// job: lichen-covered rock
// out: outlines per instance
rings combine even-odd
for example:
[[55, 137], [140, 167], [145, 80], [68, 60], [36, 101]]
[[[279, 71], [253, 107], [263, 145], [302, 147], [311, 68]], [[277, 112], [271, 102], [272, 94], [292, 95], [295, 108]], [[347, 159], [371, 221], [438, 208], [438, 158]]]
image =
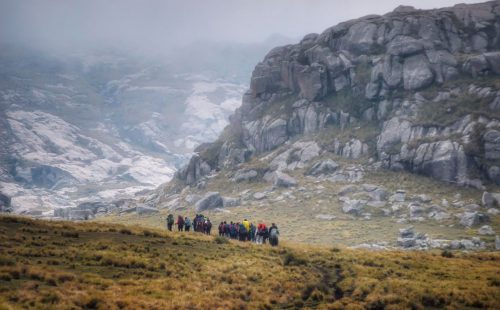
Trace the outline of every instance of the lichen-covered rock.
[[404, 88], [407, 90], [416, 90], [428, 86], [432, 83], [434, 79], [434, 75], [431, 69], [430, 64], [426, 56], [422, 54], [411, 56], [405, 59], [403, 67], [403, 74]]
[[203, 198], [198, 201], [195, 206], [197, 211], [199, 212], [223, 207], [223, 200], [219, 193], [217, 192], [207, 192], [203, 197]]
[[336, 171], [339, 167], [339, 165], [330, 159], [325, 159], [327, 160], [322, 160], [317, 162], [310, 167], [306, 172], [306, 175], [317, 176], [330, 174]]

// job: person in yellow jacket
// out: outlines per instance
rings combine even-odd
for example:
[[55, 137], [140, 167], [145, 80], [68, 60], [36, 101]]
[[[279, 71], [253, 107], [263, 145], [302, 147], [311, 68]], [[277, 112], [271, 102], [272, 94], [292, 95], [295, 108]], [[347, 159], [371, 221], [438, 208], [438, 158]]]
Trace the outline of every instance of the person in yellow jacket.
[[242, 223], [244, 226], [247, 232], [251, 231], [250, 230], [250, 222], [246, 219], [244, 219], [244, 221]]

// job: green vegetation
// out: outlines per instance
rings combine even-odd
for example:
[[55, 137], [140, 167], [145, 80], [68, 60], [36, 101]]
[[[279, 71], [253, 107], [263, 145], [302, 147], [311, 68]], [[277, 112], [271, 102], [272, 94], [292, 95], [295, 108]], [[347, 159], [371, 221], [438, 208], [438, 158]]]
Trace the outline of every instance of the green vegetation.
[[154, 230], [105, 224], [85, 223], [50, 222], [3, 216], [0, 220], [2, 252], [0, 256], [0, 308], [118, 309], [129, 308], [165, 309], [184, 308], [264, 309], [303, 308], [340, 309], [383, 308], [389, 309], [441, 307], [458, 308], [478, 307], [499, 308], [500, 253], [489, 253], [441, 255], [437, 252], [370, 252], [355, 250], [294, 245], [286, 244], [277, 248], [230, 241], [218, 242], [219, 238], [214, 238], [191, 233], [167, 233]]
[[329, 95], [323, 99], [323, 100], [332, 111], [339, 112], [341, 111], [346, 112], [355, 117], [359, 119], [362, 115], [364, 111], [373, 106], [371, 102], [365, 98], [362, 92], [356, 92], [350, 89], [344, 89], [340, 91]]

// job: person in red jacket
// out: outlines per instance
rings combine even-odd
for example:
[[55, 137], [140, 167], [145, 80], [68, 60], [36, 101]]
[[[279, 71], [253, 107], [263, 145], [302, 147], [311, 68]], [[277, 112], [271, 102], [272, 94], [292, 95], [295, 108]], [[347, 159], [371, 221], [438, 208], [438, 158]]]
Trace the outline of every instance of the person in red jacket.
[[179, 233], [180, 232], [182, 232], [184, 227], [185, 222], [183, 217], [180, 214], [178, 217], [177, 224]]

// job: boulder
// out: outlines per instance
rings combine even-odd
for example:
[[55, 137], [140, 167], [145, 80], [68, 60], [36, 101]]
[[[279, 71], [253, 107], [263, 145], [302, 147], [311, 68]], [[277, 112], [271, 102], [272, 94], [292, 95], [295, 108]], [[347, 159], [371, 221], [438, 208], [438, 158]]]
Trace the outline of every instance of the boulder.
[[415, 234], [414, 227], [412, 226], [404, 228], [400, 229], [399, 228], [399, 233], [401, 238], [413, 238]]
[[272, 173], [271, 178], [272, 181], [274, 186], [279, 187], [290, 187], [295, 186], [297, 185], [297, 181], [292, 177], [285, 173], [280, 171], [276, 171]]
[[406, 191], [402, 190], [397, 190], [395, 194], [390, 197], [389, 200], [393, 202], [404, 202], [406, 199]]
[[213, 209], [223, 207], [223, 200], [219, 193], [217, 192], [207, 192], [203, 197], [203, 198], [198, 201], [195, 206], [196, 206], [196, 210], [199, 212]]
[[500, 250], [500, 236], [498, 235], [496, 235], [495, 238], [495, 248], [496, 250]]
[[478, 234], [481, 235], [495, 235], [495, 233], [491, 226], [487, 225], [484, 225], [478, 229]]
[[498, 203], [494, 196], [490, 193], [485, 191], [483, 193], [481, 201], [483, 206], [489, 208], [496, 206]]
[[253, 198], [256, 200], [261, 200], [267, 197], [267, 194], [263, 192], [257, 192], [253, 194]]
[[489, 217], [486, 215], [482, 213], [475, 211], [473, 212], [465, 212], [462, 216], [460, 220], [460, 224], [466, 227], [470, 227], [478, 225], [489, 221]]
[[308, 175], [314, 176], [325, 175], [330, 174], [336, 171], [339, 167], [339, 165], [330, 159], [325, 159], [327, 160], [322, 160], [317, 162], [310, 167], [306, 172], [305, 174]]
[[423, 88], [428, 86], [432, 83], [434, 79], [434, 75], [432, 71], [428, 60], [426, 56], [422, 54], [411, 56], [405, 59], [403, 67], [403, 78], [404, 88], [407, 90], [415, 90]]
[[241, 204], [241, 200], [239, 198], [223, 197], [222, 198], [223, 202], [223, 206], [224, 208], [231, 207], [235, 207], [240, 205]]
[[237, 182], [241, 182], [245, 181], [248, 182], [252, 181], [256, 179], [258, 175], [258, 172], [255, 170], [238, 170], [235, 174], [233, 178], [234, 181]]
[[184, 199], [186, 203], [190, 204], [188, 205], [193, 205], [197, 203], [202, 197], [200, 195], [194, 194], [188, 194]]
[[348, 200], [344, 201], [343, 205], [342, 210], [345, 213], [356, 215], [360, 215], [362, 212], [367, 202], [363, 200], [358, 200], [354, 199], [352, 200]]

